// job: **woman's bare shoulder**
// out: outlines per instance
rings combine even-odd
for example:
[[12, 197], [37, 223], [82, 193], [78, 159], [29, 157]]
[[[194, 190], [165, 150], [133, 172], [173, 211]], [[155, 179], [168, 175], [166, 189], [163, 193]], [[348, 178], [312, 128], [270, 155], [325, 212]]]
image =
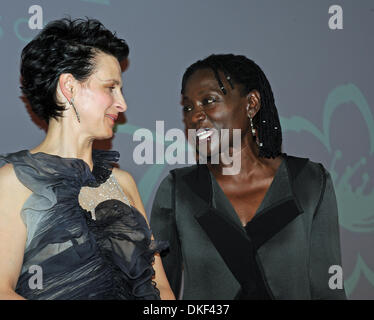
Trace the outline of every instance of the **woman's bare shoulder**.
[[0, 168], [0, 186], [3, 185], [5, 186], [10, 184], [10, 186], [15, 186], [18, 184], [22, 185], [20, 181], [19, 181], [17, 177], [13, 166], [11, 163], [8, 163], [6, 164]]
[[27, 198], [32, 192], [19, 181], [15, 172], [14, 168], [12, 164], [8, 163], [0, 168], [0, 202], [15, 205], [16, 207], [22, 205]]
[[117, 179], [119, 179], [124, 182], [130, 185], [128, 186], [130, 187], [136, 187], [136, 184], [134, 179], [130, 173], [124, 170], [117, 168], [114, 167], [113, 169], [113, 173]]
[[127, 196], [131, 196], [130, 197], [132, 201], [134, 199], [134, 195], [137, 191], [137, 187], [134, 179], [130, 173], [124, 170], [117, 168], [113, 168], [113, 173], [116, 179]]
[[113, 168], [113, 173], [121, 187], [124, 192], [129, 199], [131, 204], [136, 208], [145, 216], [146, 216], [143, 203], [142, 202], [136, 183], [134, 179], [130, 173], [121, 169], [115, 168]]
[[13, 165], [9, 163], [6, 164], [0, 168], [0, 187], [4, 187], [10, 184], [10, 186], [17, 185], [15, 184], [20, 183], [17, 178]]

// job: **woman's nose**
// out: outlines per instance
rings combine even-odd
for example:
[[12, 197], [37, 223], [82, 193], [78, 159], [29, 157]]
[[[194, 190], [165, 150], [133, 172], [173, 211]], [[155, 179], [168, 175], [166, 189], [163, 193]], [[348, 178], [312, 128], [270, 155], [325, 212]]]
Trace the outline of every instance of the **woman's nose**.
[[121, 96], [118, 100], [116, 106], [116, 107], [119, 111], [120, 112], [125, 112], [127, 109], [127, 104], [122, 94]]
[[206, 118], [206, 114], [202, 108], [203, 107], [195, 107], [193, 111], [192, 111], [193, 113], [191, 119], [194, 124], [204, 121]]

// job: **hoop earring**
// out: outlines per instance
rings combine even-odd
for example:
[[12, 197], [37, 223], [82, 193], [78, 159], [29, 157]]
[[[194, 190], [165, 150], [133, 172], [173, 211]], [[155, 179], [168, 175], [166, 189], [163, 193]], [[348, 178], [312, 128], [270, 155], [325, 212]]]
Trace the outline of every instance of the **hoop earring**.
[[69, 102], [70, 104], [73, 108], [76, 114], [78, 122], [80, 123], [80, 118], [79, 113], [78, 113], [74, 104], [74, 98], [71, 98], [70, 102]]

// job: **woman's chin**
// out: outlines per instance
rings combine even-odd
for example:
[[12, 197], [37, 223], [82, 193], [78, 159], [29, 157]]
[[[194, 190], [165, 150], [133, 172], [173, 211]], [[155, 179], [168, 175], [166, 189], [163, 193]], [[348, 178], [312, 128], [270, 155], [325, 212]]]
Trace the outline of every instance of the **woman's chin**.
[[[200, 145], [198, 149], [197, 147], [197, 151], [201, 163], [209, 163], [213, 160], [213, 162], [215, 162], [219, 159], [219, 146], [211, 146], [209, 142], [206, 146], [202, 146]], [[215, 161], [214, 160], [215, 158], [217, 160]]]
[[112, 130], [111, 129], [109, 133], [109, 131], [100, 135], [96, 136], [95, 139], [96, 140], [106, 140], [112, 138], [114, 134]]

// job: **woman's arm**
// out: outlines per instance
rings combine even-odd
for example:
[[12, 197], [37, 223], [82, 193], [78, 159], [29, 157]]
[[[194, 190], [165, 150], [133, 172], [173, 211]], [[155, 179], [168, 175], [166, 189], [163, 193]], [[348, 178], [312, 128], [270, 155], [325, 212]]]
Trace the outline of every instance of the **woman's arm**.
[[0, 168], [0, 258], [0, 300], [20, 300], [25, 299], [14, 292], [22, 265], [27, 233], [25, 224], [23, 222], [20, 213], [23, 204], [31, 193], [31, 191], [22, 185], [18, 180], [13, 169], [12, 165], [8, 164]]
[[[311, 291], [312, 299], [346, 299], [344, 287], [340, 288], [330, 288], [329, 281], [332, 276], [329, 272], [330, 266], [337, 266], [341, 267], [341, 259], [340, 238], [338, 216], [338, 211], [335, 193], [331, 177], [329, 173], [322, 167], [322, 174], [324, 175], [321, 198], [313, 218], [311, 233], [310, 266]], [[340, 280], [343, 284], [343, 279]]]
[[173, 177], [170, 173], [161, 183], [157, 191], [153, 204], [151, 215], [151, 226], [153, 233], [158, 240], [169, 241], [169, 249], [166, 255], [162, 258], [164, 269], [174, 294], [179, 295], [182, 282], [182, 276], [183, 260], [181, 250], [181, 246], [176, 223], [174, 198], [174, 182]]
[[[149, 227], [149, 224], [142, 201], [140, 196], [135, 182], [131, 175], [127, 172], [113, 167], [113, 172], [115, 176], [121, 187], [128, 197], [131, 203], [144, 217]], [[155, 254], [155, 261], [153, 267], [155, 271], [155, 276], [154, 280], [158, 289], [159, 289], [161, 298], [163, 300], [175, 300], [175, 297], [171, 289], [164, 270], [161, 259], [159, 254]]]

